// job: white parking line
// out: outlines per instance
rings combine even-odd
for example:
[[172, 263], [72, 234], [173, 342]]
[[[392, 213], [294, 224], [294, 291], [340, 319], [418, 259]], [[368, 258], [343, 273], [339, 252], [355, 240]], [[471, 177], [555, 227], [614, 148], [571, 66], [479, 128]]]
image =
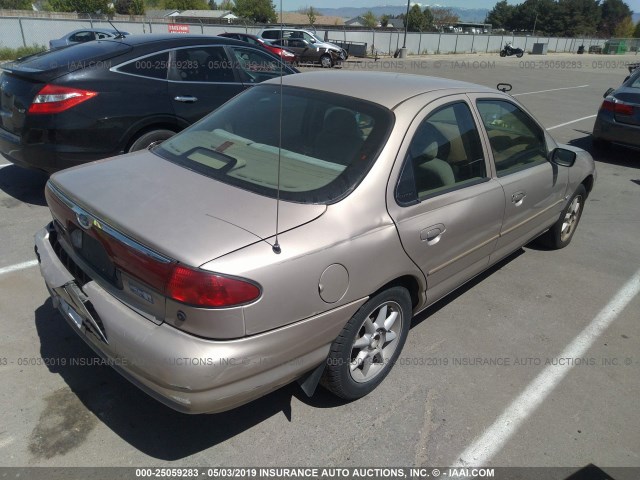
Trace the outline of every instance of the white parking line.
[[[454, 466], [461, 467], [483, 467], [499, 452], [527, 418], [532, 414], [571, 370], [572, 365], [550, 365], [545, 368], [539, 374], [484, 433], [458, 456]], [[640, 291], [640, 270], [638, 270], [617, 293], [613, 299], [605, 306], [585, 329], [559, 354], [558, 358], [575, 358], [582, 357], [602, 333], [607, 329], [630, 302]]]
[[1, 268], [0, 269], [0, 275], [25, 269], [38, 265], [38, 260], [32, 260], [28, 261]]
[[580, 85], [582, 86], [566, 87], [558, 88], [539, 91], [529, 92], [515, 94], [511, 95], [515, 97], [520, 96], [529, 95], [542, 93], [558, 91], [565, 90], [573, 89], [584, 88], [588, 87], [590, 85]]
[[572, 124], [575, 123], [592, 118], [596, 117], [598, 115], [596, 114], [584, 117], [574, 120], [564, 123], [554, 126], [547, 128], [548, 131]]

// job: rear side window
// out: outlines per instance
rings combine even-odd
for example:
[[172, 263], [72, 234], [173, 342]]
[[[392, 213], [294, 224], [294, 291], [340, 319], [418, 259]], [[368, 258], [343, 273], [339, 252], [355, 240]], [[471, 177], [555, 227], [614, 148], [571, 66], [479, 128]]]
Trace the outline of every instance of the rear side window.
[[276, 58], [262, 51], [258, 51], [254, 49], [231, 46], [230, 49], [234, 58], [234, 64], [241, 74], [243, 82], [258, 83], [272, 78], [279, 77], [281, 73], [285, 75], [289, 73], [288, 69]]
[[161, 144], [153, 152], [166, 159], [220, 181], [273, 198], [277, 196], [279, 184], [281, 199], [304, 203], [331, 203], [346, 195], [358, 185], [376, 159], [388, 136], [393, 124], [393, 115], [389, 110], [374, 104], [330, 92], [322, 92], [290, 87], [282, 87], [271, 85], [258, 85], [233, 99], [201, 121]]
[[410, 144], [396, 194], [399, 203], [406, 205], [449, 191], [469, 185], [474, 185], [487, 179], [486, 166], [480, 137], [469, 106], [463, 102], [458, 102], [440, 108], [427, 117], [419, 126]]
[[149, 78], [166, 80], [169, 63], [169, 53], [167, 52], [162, 53], [137, 59], [126, 64], [118, 68], [118, 72]]

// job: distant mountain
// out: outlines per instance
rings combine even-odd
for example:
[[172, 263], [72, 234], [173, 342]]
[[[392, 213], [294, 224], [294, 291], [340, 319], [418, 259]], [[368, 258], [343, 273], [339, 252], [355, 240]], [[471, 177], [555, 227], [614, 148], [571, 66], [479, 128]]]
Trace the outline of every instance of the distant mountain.
[[[370, 10], [378, 17], [385, 14], [390, 15], [398, 15], [406, 13], [406, 6], [380, 6], [376, 7], [354, 7], [326, 8], [318, 7], [317, 10], [323, 15], [347, 18], [352, 18], [363, 15]], [[461, 21], [466, 22], [484, 22], [489, 10], [480, 8], [474, 9], [455, 7], [446, 7], [451, 9], [454, 13], [458, 15]], [[438, 7], [436, 4], [432, 7]]]

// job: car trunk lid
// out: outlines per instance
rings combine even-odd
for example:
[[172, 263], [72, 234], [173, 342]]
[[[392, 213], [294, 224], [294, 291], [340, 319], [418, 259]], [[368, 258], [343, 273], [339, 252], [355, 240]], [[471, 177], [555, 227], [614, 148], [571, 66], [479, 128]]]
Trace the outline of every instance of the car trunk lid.
[[45, 83], [32, 79], [26, 79], [5, 71], [0, 74], [0, 128], [15, 135], [21, 136], [23, 130], [27, 112], [34, 98]]
[[621, 123], [635, 125], [640, 125], [640, 91], [636, 88], [624, 88], [617, 91], [615, 95], [616, 104], [614, 110], [615, 120]]
[[[52, 176], [51, 182], [74, 202], [93, 216], [128, 237], [162, 255], [189, 266], [197, 267], [218, 257], [273, 236], [276, 228], [276, 200], [224, 184], [163, 159], [146, 150], [95, 163], [89, 166], [68, 169]], [[282, 232], [311, 221], [323, 214], [327, 206], [322, 205], [281, 202], [279, 228]]]

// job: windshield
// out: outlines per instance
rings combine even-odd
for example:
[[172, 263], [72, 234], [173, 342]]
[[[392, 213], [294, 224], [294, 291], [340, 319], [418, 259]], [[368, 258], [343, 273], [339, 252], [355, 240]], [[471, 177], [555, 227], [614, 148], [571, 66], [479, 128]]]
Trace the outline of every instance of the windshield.
[[292, 87], [284, 87], [281, 95], [279, 85], [259, 85], [235, 98], [196, 124], [166, 141], [152, 151], [161, 157], [220, 181], [275, 198], [279, 182], [281, 199], [303, 203], [330, 203], [343, 197], [355, 188], [370, 168], [386, 141], [393, 123], [393, 114], [384, 107], [341, 95]]

